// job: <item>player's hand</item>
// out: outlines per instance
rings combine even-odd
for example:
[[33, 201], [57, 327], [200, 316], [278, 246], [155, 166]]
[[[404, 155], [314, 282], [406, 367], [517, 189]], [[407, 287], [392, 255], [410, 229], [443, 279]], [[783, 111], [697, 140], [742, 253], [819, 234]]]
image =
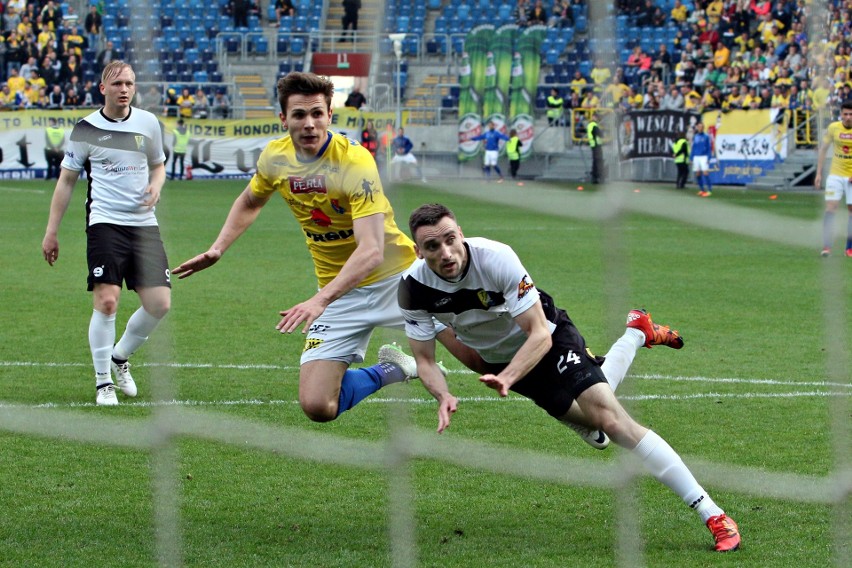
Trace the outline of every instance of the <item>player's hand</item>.
[[814, 185], [815, 189], [819, 190], [821, 187], [821, 175], [817, 173], [814, 178]]
[[203, 253], [198, 255], [186, 261], [171, 271], [171, 274], [176, 275], [181, 279], [188, 277], [195, 273], [207, 268], [219, 261], [222, 255], [221, 251], [217, 249], [211, 249]]
[[151, 209], [159, 202], [160, 198], [160, 189], [155, 187], [149, 184], [145, 191], [146, 196], [142, 204]]
[[451, 417], [457, 410], [457, 398], [451, 395], [449, 395], [439, 402], [438, 415], [439, 422], [438, 424], [437, 433], [442, 433], [450, 425]]
[[489, 387], [497, 391], [501, 397], [507, 397], [510, 385], [506, 379], [502, 379], [497, 375], [487, 374], [482, 376], [481, 376], [479, 380]]
[[43, 240], [42, 246], [43, 256], [50, 266], [53, 266], [59, 255], [59, 246], [58, 239], [54, 236], [50, 236], [46, 235]]
[[291, 333], [303, 322], [305, 323], [301, 333], [306, 334], [313, 322], [324, 312], [325, 306], [320, 303], [315, 297], [296, 305], [288, 309], [279, 312], [283, 319], [276, 325], [276, 329], [282, 333]]

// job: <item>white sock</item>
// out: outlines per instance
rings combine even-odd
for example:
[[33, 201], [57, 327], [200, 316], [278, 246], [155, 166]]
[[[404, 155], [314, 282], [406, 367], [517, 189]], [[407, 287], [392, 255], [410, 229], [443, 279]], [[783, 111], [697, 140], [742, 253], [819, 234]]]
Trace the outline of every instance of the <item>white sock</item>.
[[107, 315], [94, 309], [89, 326], [89, 341], [96, 378], [96, 386], [105, 383], [112, 383], [110, 368], [110, 359], [115, 339], [115, 314]]
[[649, 430], [632, 451], [642, 460], [645, 467], [656, 479], [668, 487], [680, 497], [688, 505], [697, 512], [705, 523], [711, 517], [724, 513], [712, 500], [707, 493], [698, 483], [680, 457], [670, 445], [653, 431]]
[[161, 320], [154, 317], [140, 307], [129, 319], [124, 333], [121, 338], [112, 351], [112, 356], [119, 360], [126, 360], [147, 340], [149, 335], [157, 326]]
[[627, 328], [623, 336], [618, 339], [611, 347], [605, 357], [605, 361], [601, 367], [601, 369], [614, 393], [624, 378], [629, 368], [632, 363], [639, 348], [643, 346], [645, 342], [645, 334], [639, 330], [632, 328]]

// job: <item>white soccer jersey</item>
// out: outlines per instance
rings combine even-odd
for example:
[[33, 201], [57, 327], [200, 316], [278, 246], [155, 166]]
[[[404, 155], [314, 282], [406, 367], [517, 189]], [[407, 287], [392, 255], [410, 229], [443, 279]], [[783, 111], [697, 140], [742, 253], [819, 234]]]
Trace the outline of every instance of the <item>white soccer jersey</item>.
[[[458, 282], [446, 281], [429, 269], [424, 260], [418, 259], [403, 275], [399, 292], [399, 302], [405, 321], [406, 335], [411, 339], [425, 341], [435, 338], [437, 332], [432, 317], [445, 324], [453, 327], [460, 341], [474, 349], [489, 363], [508, 363], [528, 337], [513, 319], [535, 305], [539, 298], [539, 293], [528, 273], [515, 253], [508, 245], [482, 238], [470, 238], [465, 240], [469, 261], [466, 271]], [[549, 329], [554, 330], [552, 322]]]
[[149, 167], [165, 162], [161, 129], [158, 119], [150, 112], [131, 107], [128, 117], [122, 121], [108, 119], [100, 109], [80, 120], [73, 128], [61, 167], [78, 172], [85, 169], [88, 178], [87, 209], [87, 224], [108, 223], [126, 226], [147, 226], [158, 225], [153, 209], [143, 205], [149, 178]]

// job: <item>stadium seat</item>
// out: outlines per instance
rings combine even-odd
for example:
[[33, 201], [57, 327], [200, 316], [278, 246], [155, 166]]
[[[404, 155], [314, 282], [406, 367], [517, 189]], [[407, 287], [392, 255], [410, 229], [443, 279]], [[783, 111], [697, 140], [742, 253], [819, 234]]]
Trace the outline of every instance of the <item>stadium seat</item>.
[[252, 43], [254, 53], [257, 55], [264, 56], [268, 54], [268, 41], [265, 37], [261, 36], [256, 38]]
[[276, 39], [276, 49], [277, 53], [287, 53], [289, 49], [289, 35], [279, 34]]
[[559, 52], [555, 48], [551, 48], [546, 51], [545, 57], [545, 63], [548, 65], [554, 65], [558, 62]]

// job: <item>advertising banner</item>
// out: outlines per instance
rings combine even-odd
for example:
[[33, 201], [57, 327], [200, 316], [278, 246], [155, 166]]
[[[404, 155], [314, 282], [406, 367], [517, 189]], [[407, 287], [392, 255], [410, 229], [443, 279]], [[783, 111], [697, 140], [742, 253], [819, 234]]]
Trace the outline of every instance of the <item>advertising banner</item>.
[[[772, 169], [787, 157], [787, 116], [777, 109], [762, 109], [758, 110], [709, 111], [700, 116], [712, 143], [713, 155], [710, 161], [710, 175], [713, 184], [738, 185], [746, 184]], [[622, 160], [649, 158], [672, 158], [672, 144], [685, 131], [690, 144], [694, 125], [699, 119], [699, 115], [688, 111], [635, 110], [620, 115], [616, 120], [619, 154]]]
[[[220, 178], [243, 177], [253, 174], [257, 160], [268, 142], [287, 134], [277, 117], [266, 119], [240, 120], [186, 120], [190, 137], [185, 164], [191, 167], [194, 178]], [[76, 122], [91, 113], [93, 109], [55, 111], [28, 111], [3, 113], [0, 117], [0, 179], [36, 179], [45, 177], [47, 164], [45, 154], [45, 129], [50, 118], [55, 118], [59, 127], [65, 129], [66, 142]], [[333, 114], [332, 130], [359, 140], [362, 122], [371, 118], [379, 131], [387, 124], [393, 124], [395, 113], [358, 112], [341, 109]], [[170, 157], [176, 118], [161, 118], [164, 147], [168, 159]]]
[[745, 184], [773, 169], [787, 157], [787, 118], [785, 113], [776, 109], [762, 109], [760, 110], [736, 110], [724, 113], [719, 111], [705, 112], [703, 116], [706, 131], [712, 136], [717, 167], [713, 168], [710, 175], [713, 183], [720, 184]]

